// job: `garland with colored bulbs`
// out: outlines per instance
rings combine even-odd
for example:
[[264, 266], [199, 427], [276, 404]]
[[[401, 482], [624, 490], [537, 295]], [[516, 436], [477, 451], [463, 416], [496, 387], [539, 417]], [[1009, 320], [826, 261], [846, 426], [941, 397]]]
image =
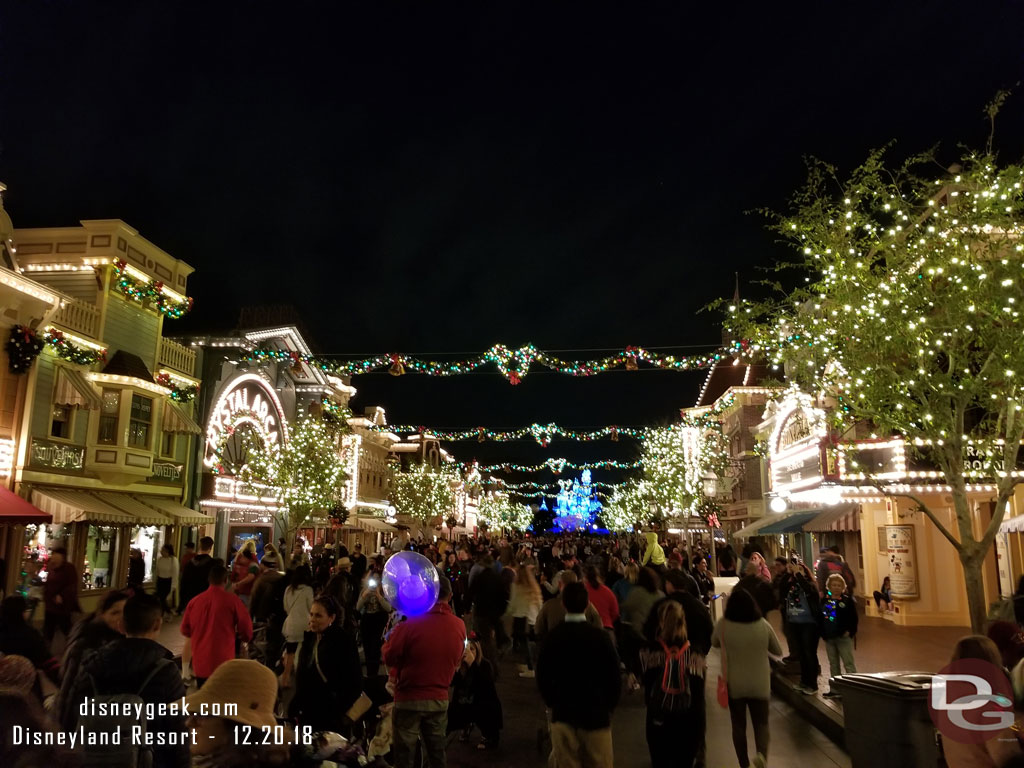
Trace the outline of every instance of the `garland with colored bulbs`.
[[199, 385], [195, 384], [184, 386], [178, 386], [173, 378], [169, 375], [165, 373], [160, 373], [155, 378], [156, 383], [171, 390], [170, 396], [174, 401], [185, 403], [193, 401], [197, 395], [199, 390]]
[[450, 376], [467, 374], [491, 364], [513, 385], [518, 385], [535, 363], [561, 374], [580, 377], [595, 375], [619, 368], [636, 372], [641, 362], [656, 369], [684, 371], [705, 369], [733, 354], [739, 354], [747, 350], [747, 343], [742, 341], [706, 354], [680, 357], [656, 355], [642, 347], [630, 346], [615, 354], [595, 360], [563, 360], [530, 344], [514, 350], [498, 343], [476, 357], [458, 361], [442, 362], [425, 360], [401, 353], [388, 353], [358, 360], [338, 360], [297, 353], [289, 350], [259, 348], [243, 354], [241, 359], [251, 363], [260, 363], [269, 361], [294, 363], [301, 362], [329, 373], [353, 376], [387, 368], [392, 375], [399, 376], [409, 372], [437, 376]]
[[506, 442], [531, 438], [546, 448], [554, 437], [585, 442], [608, 439], [616, 443], [622, 436], [642, 440], [647, 432], [648, 428], [609, 426], [593, 430], [575, 430], [552, 423], [544, 425], [534, 423], [527, 427], [508, 431], [493, 430], [483, 427], [452, 431], [433, 430], [423, 426], [371, 426], [371, 430], [381, 432], [428, 434], [442, 441], [462, 441], [475, 439], [479, 442]]
[[151, 301], [157, 310], [167, 317], [174, 319], [182, 317], [192, 309], [193, 301], [192, 297], [184, 297], [183, 301], [173, 299], [166, 295], [163, 282], [152, 279], [144, 281], [135, 278], [127, 271], [127, 263], [123, 260], [116, 260], [113, 264], [116, 286], [125, 297], [133, 301], [140, 303]]
[[480, 472], [508, 471], [529, 473], [549, 470], [556, 474], [560, 474], [567, 469], [574, 470], [597, 469], [616, 469], [627, 470], [636, 469], [642, 466], [642, 461], [625, 462], [616, 460], [604, 460], [595, 462], [575, 463], [563, 458], [550, 458], [538, 465], [525, 465], [509, 462], [480, 466], [473, 462], [460, 462], [455, 465], [461, 469], [474, 468]]
[[60, 331], [55, 329], [50, 329], [44, 333], [43, 340], [55, 353], [60, 358], [79, 365], [90, 366], [106, 360], [106, 349], [97, 350], [78, 346]]

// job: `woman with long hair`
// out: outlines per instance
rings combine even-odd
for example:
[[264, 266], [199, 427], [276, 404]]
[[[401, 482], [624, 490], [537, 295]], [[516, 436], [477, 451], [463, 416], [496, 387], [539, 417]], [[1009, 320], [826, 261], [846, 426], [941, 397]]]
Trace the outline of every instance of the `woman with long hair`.
[[[728, 686], [729, 708], [732, 727], [732, 737], [740, 768], [765, 768], [769, 746], [769, 728], [768, 723], [771, 676], [770, 655], [781, 656], [782, 650], [773, 629], [763, 617], [752, 595], [745, 590], [734, 590], [728, 598], [723, 619], [716, 624], [711, 646], [721, 648], [723, 672]], [[749, 758], [747, 740], [747, 709], [754, 728], [756, 755], [752, 764]]]
[[481, 644], [472, 638], [467, 643], [462, 662], [453, 679], [453, 691], [448, 710], [447, 732], [463, 731], [459, 741], [469, 741], [474, 726], [479, 727], [482, 737], [476, 748], [481, 750], [497, 748], [503, 721], [503, 711], [496, 687], [493, 667], [483, 656]]
[[[891, 578], [887, 575], [883, 580], [881, 588], [873, 593], [873, 597], [876, 603], [876, 609], [881, 611], [881, 603], [886, 603], [886, 612], [892, 612], [894, 608], [892, 596], [891, 583]], [[1024, 618], [1024, 612], [1021, 617]]]
[[520, 677], [534, 678], [533, 654], [530, 643], [530, 639], [543, 600], [533, 567], [528, 565], [521, 565], [517, 568], [515, 579], [511, 586], [507, 614], [512, 617], [513, 650], [519, 650], [525, 658], [525, 665], [520, 670]]
[[[943, 752], [948, 765], [954, 768], [965, 766], [971, 768], [1001, 768], [1013, 758], [1021, 756], [1021, 749], [1016, 732], [1009, 728], [988, 732], [989, 738], [981, 743], [962, 743], [942, 736]], [[960, 639], [955, 646], [950, 662], [974, 660], [988, 663], [985, 670], [990, 670], [992, 677], [986, 676], [994, 694], [1011, 696], [1012, 688], [1003, 669], [1001, 652], [992, 640], [982, 635], [970, 635]], [[974, 685], [961, 684], [962, 692], [953, 690], [954, 682], [950, 682], [949, 699], [954, 700], [962, 695], [977, 693]]]
[[631, 591], [636, 586], [639, 575], [639, 568], [636, 563], [631, 562], [623, 567], [623, 578], [619, 579], [614, 585], [612, 589], [621, 607]]
[[816, 693], [820, 667], [817, 654], [822, 620], [820, 598], [816, 581], [807, 566], [797, 557], [791, 557], [786, 572], [780, 583], [780, 598], [789, 632], [788, 638], [794, 643], [789, 652], [800, 661], [800, 683], [797, 689], [808, 696]]
[[295, 674], [295, 694], [289, 706], [289, 717], [294, 718], [303, 726], [311, 726], [314, 731], [333, 731], [348, 735], [352, 724], [345, 715], [362, 693], [362, 671], [355, 638], [342, 628], [343, 610], [332, 597], [317, 597], [310, 611], [308, 629], [304, 636], [297, 658]]
[[285, 644], [284, 669], [280, 684], [286, 688], [290, 686], [294, 664], [295, 653], [304, 636], [307, 627], [314, 598], [312, 586], [312, 573], [310, 567], [305, 565], [297, 568], [292, 574], [291, 582], [284, 592], [283, 603], [286, 616], [282, 629]]
[[640, 650], [640, 661], [647, 708], [646, 736], [651, 758], [652, 768], [692, 768], [704, 734], [705, 723], [702, 681], [706, 672], [706, 660], [701, 654], [691, 652], [684, 612], [681, 604], [673, 600], [665, 600], [658, 609], [658, 628], [655, 642]]

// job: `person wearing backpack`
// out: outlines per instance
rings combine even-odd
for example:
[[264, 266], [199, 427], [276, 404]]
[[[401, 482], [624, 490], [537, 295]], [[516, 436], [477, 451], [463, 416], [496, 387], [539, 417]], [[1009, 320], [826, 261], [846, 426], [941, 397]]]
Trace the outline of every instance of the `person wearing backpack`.
[[[753, 597], [746, 590], [734, 590], [728, 598], [723, 619], [716, 624], [712, 642], [712, 646], [721, 648], [722, 670], [728, 689], [728, 700], [732, 729], [732, 737], [740, 768], [765, 768], [769, 744], [769, 703], [771, 691], [771, 674], [770, 655], [782, 656], [782, 649], [772, 627], [763, 618]], [[752, 764], [748, 754], [746, 713], [748, 709], [754, 730], [756, 754]]]
[[[186, 719], [183, 712], [171, 712], [148, 719], [144, 707], [141, 716], [111, 717], [81, 711], [81, 705], [87, 697], [95, 704], [117, 703], [130, 706], [168, 704], [181, 701], [186, 694], [180, 671], [169, 650], [157, 641], [162, 625], [162, 604], [154, 595], [138, 594], [125, 601], [122, 621], [126, 636], [102, 647], [83, 660], [70, 697], [73, 710], [78, 716], [75, 726], [89, 733], [110, 733], [119, 728], [122, 736], [120, 745], [82, 747], [83, 765], [115, 768], [150, 765], [154, 768], [188, 768], [190, 759], [189, 742], [181, 743], [181, 735], [186, 729]], [[148, 738], [163, 739], [171, 743], [148, 748], [135, 745], [129, 736], [135, 727], [141, 727]]]
[[703, 699], [705, 668], [704, 654], [692, 652], [687, 636], [687, 624], [682, 606], [674, 600], [666, 600], [659, 606], [657, 615], [658, 625], [655, 641], [639, 653], [647, 707], [646, 736], [651, 758], [652, 768], [693, 768], [704, 734]]

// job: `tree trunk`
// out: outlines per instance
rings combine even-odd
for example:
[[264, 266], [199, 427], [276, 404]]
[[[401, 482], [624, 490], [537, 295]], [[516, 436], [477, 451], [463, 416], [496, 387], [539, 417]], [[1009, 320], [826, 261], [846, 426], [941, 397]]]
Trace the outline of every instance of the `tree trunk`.
[[961, 552], [961, 560], [965, 581], [971, 627], [972, 631], [977, 634], [984, 634], [987, 620], [988, 608], [985, 596], [983, 577], [983, 567], [985, 559], [985, 552], [969, 553]]

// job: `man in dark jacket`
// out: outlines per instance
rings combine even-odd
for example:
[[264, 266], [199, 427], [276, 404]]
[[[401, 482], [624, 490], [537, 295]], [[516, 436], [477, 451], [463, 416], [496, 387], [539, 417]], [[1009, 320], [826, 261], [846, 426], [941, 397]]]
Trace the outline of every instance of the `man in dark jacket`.
[[45, 611], [43, 635], [47, 643], [51, 645], [58, 629], [62, 631], [66, 640], [70, 635], [72, 620], [72, 614], [79, 611], [78, 592], [80, 586], [78, 572], [74, 565], [66, 560], [66, 548], [58, 547], [52, 550], [47, 567], [47, 576], [44, 586], [44, 601]]
[[72, 730], [77, 719], [77, 714], [71, 711], [69, 700], [82, 660], [98, 649], [123, 637], [123, 610], [128, 597], [127, 592], [111, 591], [105, 597], [96, 613], [76, 624], [69, 639], [61, 665], [62, 681], [55, 707], [58, 721], [65, 730]]
[[495, 568], [495, 561], [490, 555], [486, 555], [478, 561], [479, 570], [470, 576], [467, 597], [472, 605], [472, 627], [480, 639], [485, 658], [497, 668], [498, 650], [508, 645], [508, 639], [502, 620], [508, 601], [508, 596], [499, 574]]
[[561, 595], [567, 614], [564, 621], [550, 632], [542, 648], [537, 662], [536, 679], [543, 699], [552, 712], [551, 735], [552, 746], [551, 765], [580, 765], [589, 768], [613, 768], [611, 715], [619, 699], [621, 686], [618, 657], [607, 632], [589, 625], [584, 614], [589, 601], [585, 587], [579, 583], [566, 584]]
[[183, 612], [190, 600], [208, 588], [209, 573], [213, 563], [212, 552], [214, 541], [210, 536], [204, 536], [199, 541], [198, 553], [184, 566], [180, 580], [179, 589], [179, 611]]
[[820, 549], [820, 556], [815, 575], [820, 596], [824, 596], [826, 592], [826, 583], [829, 576], [833, 574], [840, 574], [846, 583], [849, 594], [853, 595], [856, 585], [856, 580], [852, 571], [841, 555], [837, 546]]
[[[171, 704], [182, 700], [186, 692], [179, 670], [169, 650], [157, 641], [162, 625], [162, 607], [156, 596], [141, 594], [129, 599], [124, 605], [123, 622], [126, 636], [101, 648], [83, 662], [71, 692], [71, 703], [76, 712], [86, 697], [122, 694], [138, 695], [147, 705]], [[187, 768], [190, 763], [189, 745], [181, 743], [181, 735], [186, 729], [186, 719], [179, 709], [144, 721], [148, 738], [154, 738], [153, 755], [153, 768]], [[159, 740], [173, 742], [168, 746], [158, 745]], [[123, 742], [130, 748], [132, 740], [125, 738]]]

